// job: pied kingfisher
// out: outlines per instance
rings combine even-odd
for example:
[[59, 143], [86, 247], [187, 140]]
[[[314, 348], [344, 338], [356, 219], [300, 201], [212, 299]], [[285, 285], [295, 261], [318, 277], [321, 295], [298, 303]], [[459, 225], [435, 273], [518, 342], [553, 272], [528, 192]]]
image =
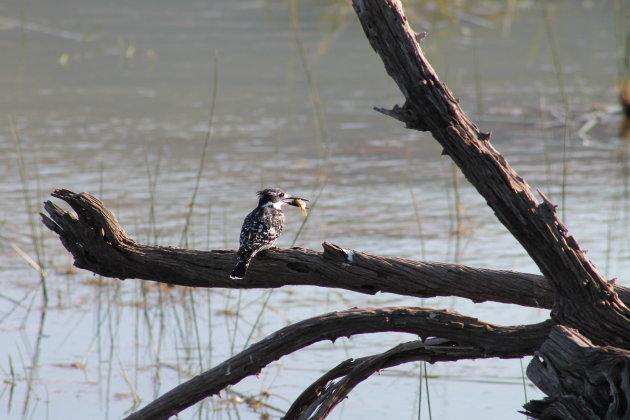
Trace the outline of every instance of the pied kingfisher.
[[298, 207], [304, 207], [303, 202], [308, 200], [290, 196], [281, 189], [273, 188], [268, 188], [257, 193], [259, 199], [258, 206], [245, 217], [241, 230], [240, 237], [240, 245], [237, 254], [237, 262], [230, 276], [231, 279], [241, 279], [243, 278], [252, 259], [258, 252], [272, 247], [283, 230], [285, 217], [282, 209], [282, 205], [287, 204]]

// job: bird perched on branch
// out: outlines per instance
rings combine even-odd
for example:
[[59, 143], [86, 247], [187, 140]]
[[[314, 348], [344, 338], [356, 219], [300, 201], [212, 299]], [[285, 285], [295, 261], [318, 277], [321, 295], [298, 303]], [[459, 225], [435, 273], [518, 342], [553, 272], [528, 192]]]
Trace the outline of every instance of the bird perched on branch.
[[286, 204], [302, 208], [303, 215], [306, 215], [305, 199], [290, 196], [281, 189], [273, 188], [268, 188], [257, 193], [259, 199], [258, 206], [245, 217], [240, 234], [240, 245], [237, 255], [237, 263], [229, 277], [233, 279], [243, 279], [252, 259], [259, 252], [273, 246], [283, 229], [285, 217], [281, 207]]

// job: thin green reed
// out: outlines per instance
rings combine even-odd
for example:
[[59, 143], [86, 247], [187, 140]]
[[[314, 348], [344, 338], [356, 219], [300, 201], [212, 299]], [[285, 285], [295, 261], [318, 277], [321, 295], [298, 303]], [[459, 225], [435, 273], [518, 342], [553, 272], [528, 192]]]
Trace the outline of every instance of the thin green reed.
[[[7, 413], [11, 412], [14, 393], [17, 382], [17, 379], [11, 355], [8, 356], [9, 370], [9, 379], [5, 379], [4, 382], [9, 388], [9, 393], [7, 407]], [[5, 389], [0, 396], [2, 396], [6, 390], [6, 386]]]
[[192, 216], [194, 211], [194, 207], [204, 169], [205, 163], [212, 137], [211, 135], [215, 112], [218, 84], [218, 53], [215, 49], [214, 57], [213, 88], [211, 98], [211, 103], [208, 121], [205, 139], [199, 166], [196, 176], [195, 184], [189, 206], [187, 214], [186, 213], [185, 223], [180, 240], [180, 247], [182, 247], [186, 244]]
[[196, 350], [200, 369], [203, 370], [204, 368], [203, 358], [201, 346], [201, 341], [198, 322], [197, 321], [197, 315], [195, 299], [194, 294], [194, 289], [186, 290], [186, 291], [190, 301], [191, 314], [193, 326], [195, 332], [194, 336], [195, 338]]
[[39, 272], [40, 278], [40, 283], [42, 294], [43, 306], [47, 307], [49, 301], [47, 283], [47, 278], [45, 268], [45, 261], [44, 252], [42, 244], [42, 234], [39, 223], [35, 221], [35, 217], [38, 213], [32, 203], [29, 191], [29, 182], [22, 146], [22, 142], [17, 125], [13, 116], [9, 116], [9, 120], [11, 128], [12, 135], [16, 150], [19, 173], [21, 179], [23, 196], [29, 225], [31, 232], [31, 238], [37, 262], [33, 267]]
[[[426, 260], [426, 253], [425, 238], [420, 211], [417, 198], [410, 179], [411, 155], [408, 148], [408, 156], [405, 174], [405, 180], [408, 187], [411, 198], [412, 205], [414, 210], [414, 215], [418, 229], [418, 235], [420, 242], [420, 257], [422, 260]], [[418, 399], [417, 416], [418, 420], [421, 420], [423, 391], [422, 390], [423, 384], [423, 378], [426, 390], [428, 411], [429, 411], [429, 418], [432, 420], [430, 403], [426, 362], [420, 362], [420, 369], [418, 373], [419, 382], [418, 383]]]
[[119, 306], [118, 297], [120, 290], [120, 284], [116, 283], [113, 287], [113, 295], [107, 292], [107, 299], [108, 299], [106, 308], [108, 321], [107, 324], [107, 331], [109, 340], [109, 344], [107, 358], [107, 374], [105, 388], [105, 399], [106, 403], [105, 412], [105, 418], [109, 418], [110, 400], [113, 372], [113, 362], [117, 344], [118, 331], [120, 320], [119, 312], [114, 310]]
[[[214, 63], [211, 102], [205, 138], [198, 169], [196, 175], [195, 182], [187, 213], [185, 217], [185, 221], [180, 240], [179, 247], [187, 246], [188, 242], [190, 227], [196, 201], [212, 137], [212, 130], [215, 113], [218, 84], [218, 53], [215, 49], [213, 64]], [[190, 307], [196, 345], [196, 351], [200, 368], [203, 369], [203, 359], [201, 347], [201, 341], [197, 319], [196, 305], [194, 295], [192, 291], [184, 290], [184, 295], [188, 297]]]
[[[208, 342], [209, 344], [207, 349], [208, 355], [207, 359], [210, 366], [212, 365], [213, 352], [212, 339], [212, 335], [213, 331], [212, 326], [212, 289], [208, 288], [206, 291], [206, 300], [207, 316], [208, 320], [207, 325]], [[211, 237], [211, 211], [212, 207], [210, 202], [208, 205], [207, 231], [206, 235], [207, 239], [206, 249], [210, 249]]]
[[477, 117], [480, 123], [484, 117], [483, 94], [481, 75], [482, 73], [480, 64], [478, 46], [478, 42], [474, 30], [472, 33], [472, 43], [471, 47], [472, 51], [473, 65], [474, 82], [475, 90], [476, 105]]
[[429, 385], [427, 367], [427, 363], [423, 361], [424, 371], [424, 378], [425, 386], [427, 397], [427, 405], [429, 417], [432, 420], [432, 413], [430, 395], [429, 389]]
[[41, 311], [38, 332], [30, 363], [29, 370], [26, 381], [27, 381], [27, 389], [23, 407], [22, 416], [24, 418], [28, 418], [27, 414], [30, 406], [31, 396], [35, 394], [33, 384], [37, 379], [39, 367], [39, 361], [41, 353], [42, 339], [46, 336], [44, 331], [47, 311], [45, 306]]
[[567, 222], [566, 205], [566, 191], [568, 179], [571, 140], [570, 125], [570, 112], [568, 95], [566, 91], [564, 76], [561, 63], [560, 58], [548, 8], [546, 0], [540, 3], [547, 36], [553, 64], [556, 78], [561, 98], [565, 116], [563, 142], [563, 157], [561, 189], [561, 213], [564, 224]]
[[550, 191], [551, 180], [552, 176], [552, 161], [551, 156], [552, 152], [550, 146], [550, 139], [549, 130], [547, 127], [547, 116], [545, 112], [545, 98], [541, 92], [539, 95], [539, 109], [538, 107], [541, 128], [540, 132], [542, 137], [543, 143], [543, 149], [544, 151], [543, 156], [545, 164], [545, 187], [547, 191]]
[[321, 102], [308, 60], [302, 39], [300, 34], [298, 13], [297, 12], [297, 0], [289, 0], [290, 12], [290, 21], [291, 31], [304, 73], [309, 91], [309, 96], [312, 106], [313, 118], [316, 124], [316, 131], [318, 143], [318, 149], [321, 161], [320, 168], [322, 171], [326, 168], [324, 164], [327, 160], [330, 152], [330, 137], [327, 128], [322, 110]]
[[452, 232], [455, 236], [455, 248], [453, 258], [454, 263], [459, 264], [463, 255], [462, 244], [462, 238], [466, 230], [464, 223], [464, 207], [462, 199], [462, 195], [461, 174], [458, 167], [454, 163], [451, 165], [452, 171], [452, 176], [453, 186], [455, 219], [456, 225], [455, 230]]
[[157, 316], [159, 323], [157, 341], [155, 345], [155, 365], [153, 379], [153, 397], [157, 398], [159, 394], [161, 383], [161, 351], [165, 336], [166, 325], [164, 305], [165, 305], [164, 295], [165, 293], [161, 287], [158, 290], [158, 312]]
[[149, 222], [148, 243], [157, 244], [158, 240], [157, 225], [155, 204], [156, 202], [156, 193], [159, 175], [160, 175], [161, 162], [163, 154], [163, 147], [160, 143], [155, 165], [155, 168], [152, 172], [149, 160], [148, 146], [145, 140], [144, 145], [144, 157], [148, 181], [149, 203]]
[[236, 309], [234, 313], [234, 320], [235, 318], [233, 329], [230, 346], [230, 356], [234, 355], [237, 332], [238, 332], [238, 325], [240, 317], [241, 306], [242, 302], [242, 289], [239, 289], [237, 299]]
[[[418, 235], [420, 242], [420, 257], [422, 260], [426, 260], [426, 252], [425, 239], [420, 208], [411, 180], [411, 171], [412, 147], [411, 145], [406, 149], [407, 159], [405, 171], [405, 181], [407, 185], [411, 199], [414, 215], [418, 230]], [[423, 392], [422, 390], [423, 384], [423, 377], [427, 396], [427, 403], [429, 414], [429, 418], [431, 418], [431, 412], [429, 395], [428, 382], [426, 367], [426, 362], [421, 362], [418, 374], [418, 399], [417, 416], [418, 420], [421, 420]], [[423, 298], [421, 302], [422, 305]]]
[[529, 400], [527, 392], [526, 375], [525, 370], [523, 363], [523, 358], [519, 359], [521, 372], [521, 376], [523, 388], [524, 401], [525, 403], [529, 401]]
[[316, 123], [316, 132], [318, 140], [318, 148], [320, 156], [320, 187], [317, 194], [311, 203], [311, 211], [303, 220], [295, 236], [291, 246], [294, 246], [309, 219], [310, 213], [313, 211], [327, 184], [327, 175], [328, 163], [331, 149], [330, 145], [331, 141], [329, 133], [326, 125], [321, 103], [304, 46], [300, 33], [298, 13], [297, 12], [297, 0], [290, 0], [289, 4], [290, 8], [290, 23], [292, 35], [299, 54], [300, 59], [305, 75], [309, 91], [309, 96], [311, 103], [313, 113], [313, 117]]

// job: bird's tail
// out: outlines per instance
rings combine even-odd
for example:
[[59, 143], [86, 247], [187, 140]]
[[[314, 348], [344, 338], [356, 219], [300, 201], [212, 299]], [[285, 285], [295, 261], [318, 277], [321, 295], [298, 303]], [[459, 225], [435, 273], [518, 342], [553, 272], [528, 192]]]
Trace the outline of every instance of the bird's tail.
[[240, 279], [244, 278], [245, 275], [250, 261], [246, 259], [242, 260], [239, 260], [233, 270], [229, 277], [232, 279]]

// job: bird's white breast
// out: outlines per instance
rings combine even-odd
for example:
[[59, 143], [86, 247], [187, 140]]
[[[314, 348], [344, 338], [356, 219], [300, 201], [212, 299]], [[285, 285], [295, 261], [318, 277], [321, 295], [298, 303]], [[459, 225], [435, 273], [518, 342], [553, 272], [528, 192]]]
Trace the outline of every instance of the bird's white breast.
[[283, 204], [285, 204], [285, 203], [281, 201], [273, 202], [270, 201], [262, 205], [262, 207], [272, 207], [276, 209], [281, 209]]

